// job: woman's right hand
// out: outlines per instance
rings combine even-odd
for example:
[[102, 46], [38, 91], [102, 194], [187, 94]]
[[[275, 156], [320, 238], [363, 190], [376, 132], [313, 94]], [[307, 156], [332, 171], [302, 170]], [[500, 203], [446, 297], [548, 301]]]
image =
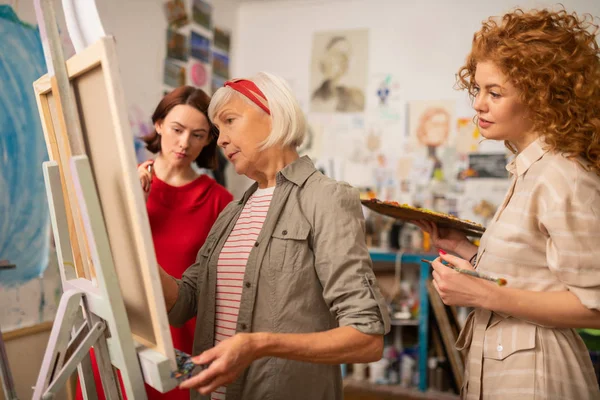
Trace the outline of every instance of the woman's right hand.
[[147, 200], [151, 185], [153, 176], [154, 176], [154, 172], [153, 168], [147, 168], [153, 165], [154, 160], [147, 160], [138, 166], [138, 173], [140, 180], [141, 185], [144, 192], [145, 198]]
[[412, 220], [408, 222], [415, 224], [422, 230], [430, 235], [432, 245], [439, 249], [445, 250], [447, 252], [459, 253], [459, 249], [467, 244], [473, 246], [469, 241], [466, 235], [457, 230], [449, 228], [440, 228], [433, 222], [425, 220]]

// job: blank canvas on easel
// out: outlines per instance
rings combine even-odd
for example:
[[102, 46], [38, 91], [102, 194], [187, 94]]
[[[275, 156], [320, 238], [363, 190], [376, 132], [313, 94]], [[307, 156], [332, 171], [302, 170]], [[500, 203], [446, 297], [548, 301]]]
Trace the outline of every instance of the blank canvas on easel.
[[[77, 108], [82, 132], [81, 147], [75, 154], [85, 154], [89, 159], [97, 189], [114, 263], [132, 332], [135, 339], [144, 345], [160, 352], [174, 362], [174, 353], [147, 213], [137, 173], [133, 136], [130, 131], [124, 98], [119, 80], [114, 39], [106, 37], [67, 60], [67, 69]], [[42, 123], [51, 160], [55, 160], [61, 164], [61, 169], [69, 168], [56, 143], [61, 140], [68, 145], [72, 138], [58, 137], [61, 133], [52, 112], [52, 84], [46, 74], [34, 83]], [[67, 210], [72, 224], [81, 223], [76, 215], [78, 201], [71, 199], [71, 210]], [[70, 232], [71, 240], [86, 242], [85, 234]]]

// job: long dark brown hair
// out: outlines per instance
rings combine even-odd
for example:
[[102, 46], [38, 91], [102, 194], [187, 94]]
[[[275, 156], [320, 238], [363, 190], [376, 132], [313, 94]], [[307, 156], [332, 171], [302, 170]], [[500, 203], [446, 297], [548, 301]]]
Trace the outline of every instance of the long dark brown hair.
[[[208, 108], [210, 101], [210, 97], [203, 90], [188, 86], [181, 86], [166, 94], [157, 106], [152, 116], [152, 120], [153, 124], [164, 120], [170, 111], [177, 105], [188, 105], [193, 107], [202, 113], [206, 118], [209, 124], [209, 134], [210, 142], [204, 147], [199, 155], [195, 160], [196, 165], [201, 168], [217, 169], [217, 141], [218, 131], [208, 117]], [[161, 151], [161, 137], [155, 128], [152, 133], [143, 138], [147, 149], [153, 153], [157, 153]]]

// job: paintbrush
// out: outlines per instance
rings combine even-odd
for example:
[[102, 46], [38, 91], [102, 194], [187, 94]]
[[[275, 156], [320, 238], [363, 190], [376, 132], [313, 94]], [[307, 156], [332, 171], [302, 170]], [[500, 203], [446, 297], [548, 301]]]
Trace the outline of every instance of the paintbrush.
[[[500, 286], [504, 286], [507, 284], [507, 280], [503, 278], [497, 278], [491, 277], [487, 275], [479, 273], [476, 271], [459, 268], [450, 264], [442, 264], [458, 272], [478, 278], [487, 280], [495, 283]], [[432, 261], [424, 259], [420, 260], [432, 265]]]

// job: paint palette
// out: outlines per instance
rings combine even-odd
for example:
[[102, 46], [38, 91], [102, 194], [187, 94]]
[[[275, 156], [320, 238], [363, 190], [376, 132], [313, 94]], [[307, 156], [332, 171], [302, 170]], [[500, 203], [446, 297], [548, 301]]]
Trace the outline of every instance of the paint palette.
[[369, 199], [361, 201], [364, 206], [376, 212], [387, 216], [406, 221], [415, 220], [427, 220], [435, 223], [440, 227], [456, 229], [466, 234], [467, 236], [478, 237], [482, 236], [486, 229], [481, 225], [471, 221], [463, 220], [451, 215], [412, 206], [395, 202], [385, 201], [381, 201], [377, 199]]
[[177, 364], [177, 371], [172, 373], [172, 377], [176, 379], [180, 383], [190, 378], [208, 367], [208, 365], [203, 365], [195, 364], [192, 360], [192, 356], [188, 354], [177, 349], [175, 349], [176, 360]]

